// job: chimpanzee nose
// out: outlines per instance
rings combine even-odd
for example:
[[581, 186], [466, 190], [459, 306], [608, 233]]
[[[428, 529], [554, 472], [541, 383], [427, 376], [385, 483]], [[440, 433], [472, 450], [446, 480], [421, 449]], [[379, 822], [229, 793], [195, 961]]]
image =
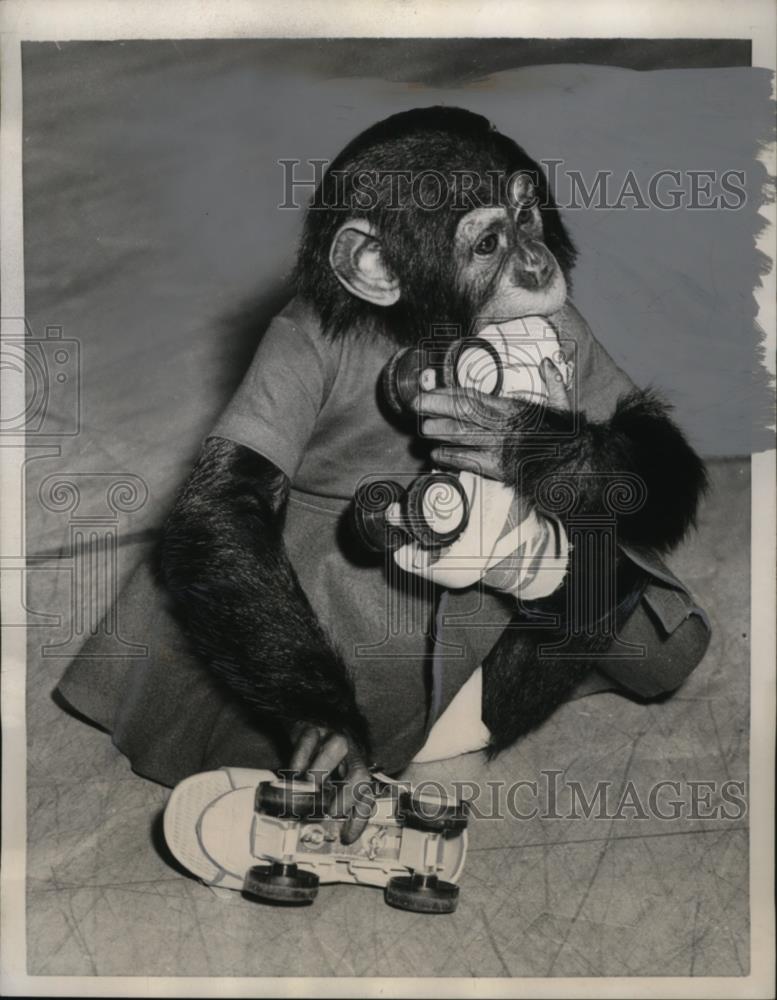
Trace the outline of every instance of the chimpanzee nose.
[[525, 243], [519, 247], [518, 252], [517, 270], [519, 283], [527, 287], [540, 288], [546, 283], [552, 273], [552, 261], [545, 248], [537, 244]]

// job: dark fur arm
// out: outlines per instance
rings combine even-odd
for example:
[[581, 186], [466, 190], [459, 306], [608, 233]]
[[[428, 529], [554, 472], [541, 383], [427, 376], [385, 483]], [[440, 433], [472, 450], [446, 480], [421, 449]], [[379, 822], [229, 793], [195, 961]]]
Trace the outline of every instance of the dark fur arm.
[[282, 542], [279, 522], [288, 490], [288, 480], [271, 462], [242, 445], [210, 437], [166, 524], [161, 549], [162, 576], [175, 601], [194, 646], [215, 672], [253, 709], [287, 725], [302, 721], [327, 727], [349, 737], [364, 753], [368, 751], [367, 725], [357, 707], [348, 670], [323, 631], [297, 579]]
[[[610, 420], [599, 423], [550, 408], [539, 414], [519, 413], [501, 454], [506, 482], [541, 508], [541, 482], [550, 476], [578, 477], [574, 514], [607, 513], [605, 490], [620, 473], [639, 476], [645, 487], [645, 502], [636, 512], [617, 515], [618, 541], [647, 550], [665, 551], [675, 546], [694, 523], [699, 502], [707, 486], [706, 468], [668, 415], [670, 408], [650, 392], [635, 391], [620, 398]], [[493, 735], [489, 750], [494, 754], [546, 720], [571, 693], [578, 682], [592, 669], [611, 641], [612, 629], [625, 622], [636, 605], [649, 578], [645, 572], [621, 554], [612, 568], [619, 591], [599, 621], [569, 621], [567, 615], [583, 613], [593, 602], [571, 599], [570, 588], [599, 588], [602, 566], [572, 546], [565, 584], [548, 597], [523, 605], [484, 663], [483, 719]], [[579, 658], [558, 658], [539, 648], [563, 641], [572, 630]], [[547, 613], [558, 615], [556, 628], [537, 627]], [[555, 455], [543, 447], [532, 457], [531, 446], [553, 440]], [[543, 437], [527, 435], [525, 427], [539, 428]]]
[[[589, 617], [590, 609], [598, 603], [571, 599], [570, 587], [599, 588], [602, 582], [594, 577], [601, 572], [601, 563], [582, 547], [570, 550], [570, 566], [563, 586], [549, 596], [521, 604], [509, 625], [483, 663], [483, 720], [492, 734], [488, 752], [493, 756], [544, 722], [573, 692], [575, 688], [598, 663], [599, 657], [610, 645], [613, 633], [623, 625], [635, 608], [648, 581], [647, 574], [633, 562], [622, 555], [613, 568], [617, 590], [612, 604], [596, 620]], [[565, 656], [554, 656], [552, 647], [565, 642]], [[553, 626], [547, 624], [547, 615], [552, 615]], [[569, 657], [573, 647], [576, 655]]]
[[[652, 392], [635, 390], [619, 399], [613, 416], [604, 423], [591, 422], [581, 413], [574, 415], [550, 408], [543, 412], [539, 427], [543, 436], [556, 435], [557, 454], [532, 460], [525, 450], [527, 435], [520, 429], [527, 426], [525, 412], [516, 418], [515, 433], [509, 435], [503, 450], [503, 466], [506, 481], [527, 498], [537, 500], [540, 481], [552, 475], [579, 476], [576, 513], [607, 513], [604, 497], [606, 488], [618, 474], [631, 473], [642, 479], [646, 492], [645, 501], [639, 510], [618, 516], [618, 538], [623, 544], [664, 553], [676, 546], [695, 523], [698, 504], [707, 487], [706, 468], [669, 415], [670, 408]], [[573, 419], [577, 419], [577, 432], [570, 435]]]

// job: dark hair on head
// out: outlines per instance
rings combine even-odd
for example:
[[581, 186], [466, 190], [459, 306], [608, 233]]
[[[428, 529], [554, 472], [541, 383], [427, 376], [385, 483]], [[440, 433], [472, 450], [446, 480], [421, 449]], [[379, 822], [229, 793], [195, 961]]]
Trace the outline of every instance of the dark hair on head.
[[[456, 300], [452, 253], [440, 254], [440, 248], [449, 248], [459, 217], [477, 204], [506, 204], [506, 181], [517, 172], [529, 173], [535, 183], [547, 245], [568, 277], [577, 254], [562, 223], [542, 168], [513, 140], [499, 133], [486, 117], [458, 107], [435, 106], [404, 111], [377, 122], [351, 140], [329, 166], [314, 195], [306, 215], [295, 274], [298, 292], [316, 306], [325, 332], [336, 336], [354, 327], [386, 329], [398, 342], [411, 343], [428, 334], [433, 323], [452, 323], [464, 318], [467, 304]], [[353, 218], [365, 218], [380, 232], [385, 262], [399, 280], [403, 293], [399, 303], [389, 308], [374, 307], [346, 292], [332, 271], [328, 258], [333, 238], [343, 224]], [[415, 197], [407, 197], [409, 184]]]

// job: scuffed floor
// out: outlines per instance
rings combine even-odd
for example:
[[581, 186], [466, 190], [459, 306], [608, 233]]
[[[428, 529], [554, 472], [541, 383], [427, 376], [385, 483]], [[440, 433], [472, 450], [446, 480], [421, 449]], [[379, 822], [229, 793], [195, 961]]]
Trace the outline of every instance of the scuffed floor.
[[[433, 919], [386, 908], [379, 890], [339, 886], [323, 888], [313, 908], [300, 911], [278, 910], [250, 903], [235, 894], [226, 901], [186, 876], [166, 857], [157, 822], [168, 791], [134, 775], [106, 734], [68, 715], [50, 699], [65, 659], [40, 656], [40, 638], [31, 638], [29, 668], [28, 972], [41, 975], [354, 976], [467, 976], [740, 975], [748, 973], [748, 839], [746, 815], [696, 819], [689, 817], [692, 781], [748, 780], [749, 464], [734, 460], [713, 463], [713, 490], [702, 514], [699, 533], [672, 562], [710, 614], [715, 637], [705, 661], [676, 696], [661, 704], [638, 705], [612, 693], [594, 695], [565, 705], [543, 728], [488, 765], [479, 754], [412, 769], [413, 778], [470, 780], [480, 786], [479, 817], [471, 824], [469, 852], [457, 914]], [[488, 818], [490, 802], [506, 805], [506, 788], [519, 779], [558, 783], [557, 819]], [[43, 569], [31, 574], [30, 607], [67, 610], [67, 573]], [[660, 781], [680, 782], [680, 795], [664, 787], [657, 804], [668, 815], [673, 797], [685, 803], [678, 819], [636, 818], [638, 807], [617, 807], [629, 780], [648, 815], [650, 790]], [[610, 782], [605, 818], [570, 818], [569, 782], [578, 781], [590, 800], [596, 782]], [[122, 577], [144, 550], [139, 542], [122, 548]], [[525, 815], [540, 801], [525, 788], [514, 801]], [[700, 816], [709, 812], [700, 791]]]

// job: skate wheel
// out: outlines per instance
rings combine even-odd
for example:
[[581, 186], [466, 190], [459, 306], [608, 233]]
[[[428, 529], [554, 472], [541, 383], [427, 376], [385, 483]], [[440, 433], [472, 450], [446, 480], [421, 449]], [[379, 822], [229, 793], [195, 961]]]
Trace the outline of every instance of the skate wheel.
[[396, 354], [384, 368], [381, 377], [382, 395], [392, 409], [398, 415], [406, 414], [421, 389], [429, 390], [437, 387], [437, 378], [434, 372], [429, 376], [424, 376], [424, 372], [431, 371], [432, 367], [426, 352], [418, 347], [408, 347]]
[[452, 543], [466, 527], [469, 516], [469, 500], [461, 482], [454, 473], [436, 472], [418, 477], [408, 490], [405, 502], [407, 529], [423, 547], [443, 546]]
[[468, 807], [464, 802], [457, 805], [447, 805], [431, 802], [426, 803], [413, 797], [410, 792], [402, 792], [399, 797], [397, 816], [406, 826], [426, 832], [447, 833], [459, 833], [465, 830], [468, 824]]
[[436, 875], [414, 874], [410, 876], [398, 876], [390, 879], [385, 890], [385, 900], [391, 906], [411, 912], [430, 914], [442, 914], [455, 912], [458, 903], [459, 889], [457, 885], [439, 880]]
[[244, 882], [244, 893], [261, 901], [275, 904], [296, 905], [304, 905], [312, 903], [318, 893], [319, 879], [316, 874], [303, 870], [299, 870], [296, 864], [273, 863], [265, 866], [255, 866], [249, 869]]
[[455, 387], [472, 390], [488, 395], [498, 396], [502, 390], [504, 378], [504, 368], [502, 360], [497, 350], [489, 341], [476, 337], [469, 337], [453, 343], [446, 356], [443, 367], [446, 384]]
[[325, 799], [322, 791], [316, 788], [312, 782], [288, 780], [290, 781], [268, 781], [260, 782], [256, 789], [255, 798], [255, 810], [281, 819], [302, 820], [317, 815], [324, 815]]
[[391, 533], [401, 534], [397, 528], [386, 521], [386, 511], [391, 504], [401, 501], [404, 489], [397, 483], [390, 480], [378, 480], [362, 484], [355, 493], [353, 504], [353, 523], [359, 538], [371, 551], [382, 552], [392, 547]]

